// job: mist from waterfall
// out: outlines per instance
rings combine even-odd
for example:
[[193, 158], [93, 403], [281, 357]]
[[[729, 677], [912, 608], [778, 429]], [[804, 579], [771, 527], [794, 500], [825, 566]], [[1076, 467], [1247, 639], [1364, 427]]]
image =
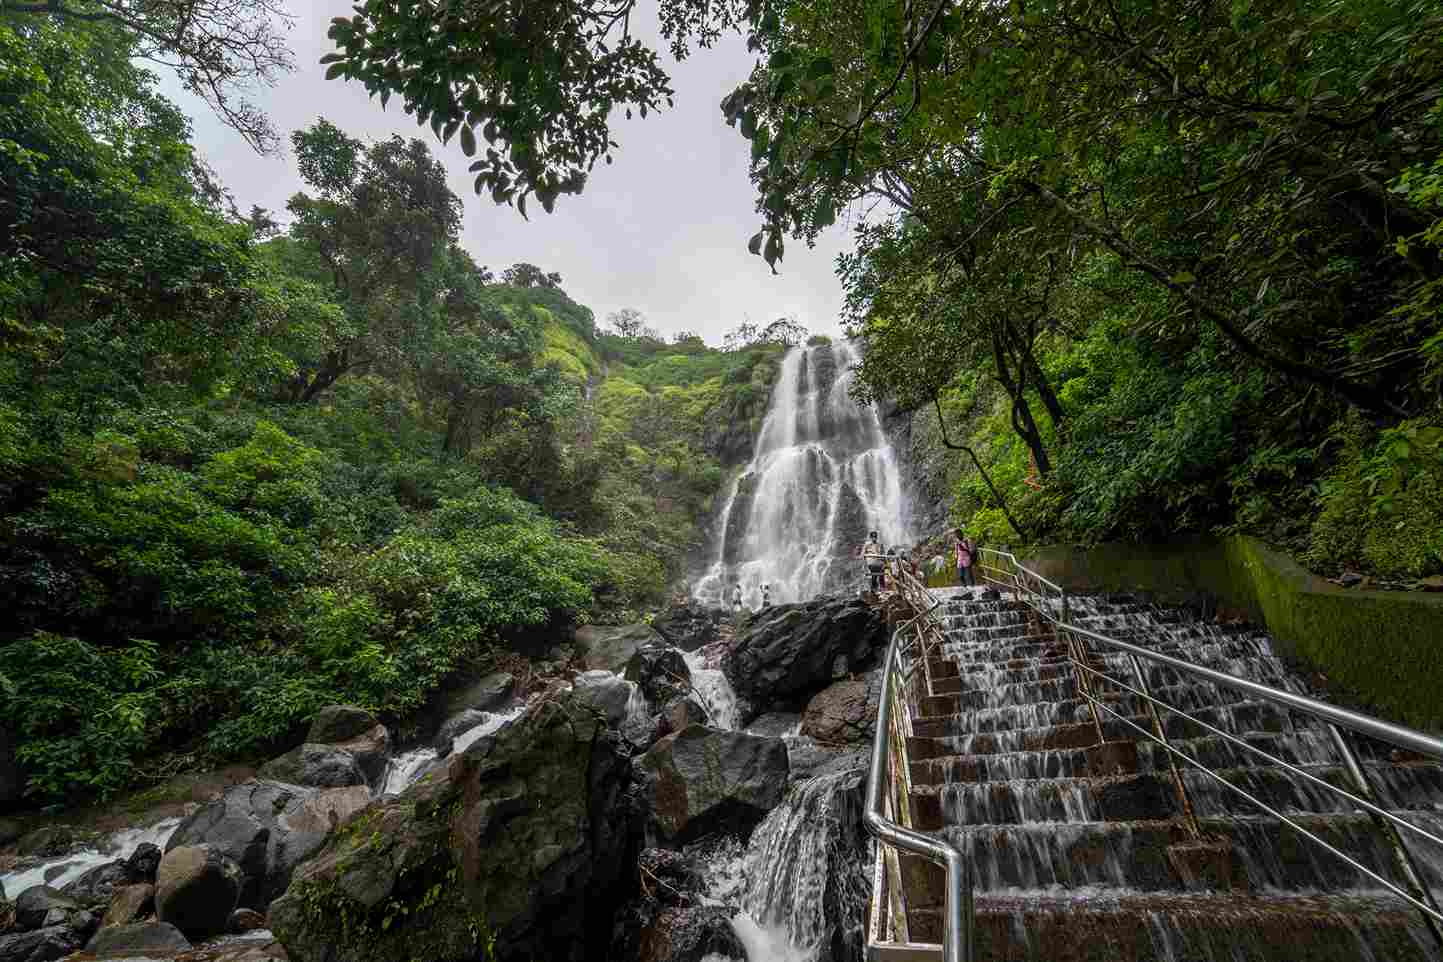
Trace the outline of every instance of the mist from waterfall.
[[769, 584], [772, 603], [798, 602], [845, 587], [859, 578], [861, 564], [852, 555], [870, 530], [877, 530], [884, 546], [910, 546], [912, 535], [897, 462], [873, 407], [858, 404], [849, 394], [857, 355], [853, 345], [843, 342], [825, 346], [793, 348], [785, 355], [755, 447], [754, 457], [733, 483], [719, 518], [715, 556], [694, 590], [699, 599], [712, 604], [729, 604], [732, 584], [741, 584], [744, 604], [753, 609], [761, 604], [763, 584]]

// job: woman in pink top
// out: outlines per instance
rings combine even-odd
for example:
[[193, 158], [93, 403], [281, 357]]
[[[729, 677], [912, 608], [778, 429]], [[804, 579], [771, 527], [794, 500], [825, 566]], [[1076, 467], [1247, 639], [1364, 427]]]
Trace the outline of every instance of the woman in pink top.
[[954, 532], [955, 541], [954, 546], [956, 564], [959, 584], [974, 587], [976, 583], [972, 568], [975, 554], [975, 545], [964, 533], [961, 528], [956, 528]]

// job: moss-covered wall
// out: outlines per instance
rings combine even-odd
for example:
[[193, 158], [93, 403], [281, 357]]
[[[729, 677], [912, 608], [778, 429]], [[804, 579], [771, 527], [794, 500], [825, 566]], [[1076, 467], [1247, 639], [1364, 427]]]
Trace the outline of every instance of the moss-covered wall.
[[1366, 591], [1340, 588], [1310, 573], [1288, 557], [1247, 536], [1217, 540], [1194, 540], [1163, 545], [1104, 545], [1089, 549], [1055, 546], [1018, 551], [1027, 566], [1071, 591], [1142, 591], [1161, 603], [1187, 604], [1207, 600], [1223, 608], [1242, 609], [1267, 627], [1281, 653], [1302, 659], [1390, 719], [1424, 729], [1443, 730], [1443, 594]]

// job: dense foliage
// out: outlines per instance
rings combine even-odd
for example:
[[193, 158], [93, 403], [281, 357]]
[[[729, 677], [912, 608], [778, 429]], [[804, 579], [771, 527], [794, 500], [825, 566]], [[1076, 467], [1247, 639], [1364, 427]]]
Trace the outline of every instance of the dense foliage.
[[12, 228], [0, 235], [0, 599], [0, 708], [35, 800], [104, 794], [195, 761], [254, 756], [289, 743], [321, 705], [355, 702], [402, 721], [450, 677], [515, 649], [554, 645], [570, 622], [630, 618], [661, 599], [696, 547], [724, 471], [708, 424], [757, 421], [780, 347], [767, 341], [723, 353], [690, 336], [670, 345], [646, 335], [599, 334], [590, 311], [567, 297], [558, 274], [520, 263], [496, 276], [458, 246], [459, 203], [425, 144], [396, 138], [366, 145], [322, 119], [291, 138], [306, 190], [292, 198], [287, 230], [260, 210], [241, 218], [190, 148], [188, 123], [137, 64], [138, 35], [112, 23], [17, 15], [0, 18], [0, 216]]

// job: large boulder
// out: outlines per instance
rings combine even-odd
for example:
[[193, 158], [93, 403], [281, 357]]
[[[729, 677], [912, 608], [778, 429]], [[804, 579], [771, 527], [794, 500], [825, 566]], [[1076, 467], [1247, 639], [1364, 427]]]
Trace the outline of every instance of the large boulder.
[[586, 669], [621, 672], [635, 652], [644, 646], [663, 644], [663, 639], [653, 628], [645, 624], [635, 624], [624, 626], [600, 626], [588, 625], [577, 628], [574, 634], [575, 646]]
[[154, 900], [155, 886], [150, 883], [137, 883], [119, 887], [115, 889], [101, 922], [101, 928], [126, 925], [138, 921], [154, 910]]
[[652, 621], [652, 626], [669, 645], [687, 652], [691, 652], [719, 640], [721, 625], [729, 619], [725, 609], [708, 607], [694, 602], [687, 602], [672, 605]]
[[27, 931], [60, 925], [71, 925], [72, 918], [86, 911], [86, 906], [55, 888], [44, 885], [36, 885], [28, 888], [18, 894], [14, 901], [15, 922], [19, 928]]
[[634, 900], [620, 914], [614, 927], [610, 958], [634, 960], [638, 962], [702, 962], [704, 958], [746, 959], [747, 953], [729, 922], [736, 909], [710, 903], [707, 880], [701, 856], [652, 847], [638, 854], [637, 869], [645, 881]]
[[100, 928], [85, 947], [87, 953], [94, 955], [97, 960], [139, 957], [170, 956], [192, 950], [192, 944], [175, 925], [165, 922], [142, 922]]
[[322, 744], [338, 744], [347, 742], [371, 732], [379, 723], [374, 715], [362, 708], [346, 705], [335, 705], [322, 708], [313, 719], [305, 741]]
[[649, 645], [638, 650], [627, 663], [624, 673], [625, 679], [639, 685], [648, 702], [654, 705], [663, 705], [675, 698], [690, 693], [692, 689], [690, 670], [681, 652], [674, 648], [663, 645]]
[[162, 855], [161, 849], [151, 843], [141, 843], [127, 859], [119, 859], [91, 868], [61, 889], [65, 894], [90, 908], [108, 906], [116, 889], [126, 886], [154, 881]]
[[620, 676], [605, 670], [593, 670], [579, 673], [573, 682], [576, 701], [591, 708], [600, 713], [610, 726], [619, 726], [626, 718], [635, 687]]
[[784, 740], [692, 725], [659, 741], [636, 762], [643, 778], [643, 795], [652, 813], [652, 831], [669, 843], [685, 843], [717, 830], [743, 830], [751, 827], [779, 802], [787, 786], [789, 770], [787, 750]]
[[240, 867], [218, 849], [209, 845], [189, 845], [167, 850], [157, 873], [156, 904], [158, 918], [175, 926], [189, 937], [200, 938], [223, 933], [230, 914], [237, 906], [243, 879]]
[[291, 784], [327, 788], [376, 783], [384, 773], [390, 749], [390, 732], [370, 713], [356, 706], [323, 707], [313, 720], [303, 744], [262, 766], [258, 773], [263, 778]]
[[0, 962], [49, 962], [63, 958], [77, 951], [85, 944], [86, 934], [63, 925], [59, 925], [0, 937]]
[[884, 649], [888, 639], [886, 624], [880, 615], [858, 598], [832, 597], [801, 604], [774, 606], [750, 618], [743, 633], [722, 659], [721, 667], [747, 709], [744, 721], [766, 711], [799, 709], [810, 695], [870, 663]]
[[448, 718], [441, 726], [432, 743], [439, 756], [443, 757], [450, 752], [455, 738], [485, 723], [490, 716], [486, 712], [473, 709], [465, 709]]
[[836, 682], [814, 695], [807, 705], [802, 718], [801, 733], [826, 744], [836, 745], [857, 744], [870, 742], [874, 730], [880, 692], [880, 676], [876, 671], [863, 678]]
[[464, 710], [491, 711], [501, 707], [511, 699], [515, 686], [515, 676], [504, 672], [492, 672], [466, 684], [460, 685], [445, 694], [441, 712], [442, 717], [449, 718]]
[[235, 786], [188, 817], [173, 833], [167, 848], [205, 844], [231, 859], [242, 871], [241, 903], [262, 910], [287, 889], [294, 868], [318, 849], [332, 830], [370, 802], [370, 794], [364, 786], [319, 790], [263, 780], [254, 780]]
[[574, 960], [588, 957], [593, 933], [609, 930], [612, 917], [634, 881], [629, 846], [631, 816], [623, 795], [629, 776], [626, 745], [574, 688], [540, 700], [517, 720], [448, 759], [435, 773], [396, 798], [381, 799], [344, 829], [333, 834], [321, 851], [296, 871], [288, 892], [271, 906], [268, 922], [295, 962], [387, 962], [404, 957], [449, 962], [476, 958], [488, 932], [496, 938], [493, 958]]
[[353, 755], [344, 749], [334, 745], [306, 743], [262, 765], [258, 772], [263, 779], [303, 786], [332, 788], [368, 784], [366, 775]]

